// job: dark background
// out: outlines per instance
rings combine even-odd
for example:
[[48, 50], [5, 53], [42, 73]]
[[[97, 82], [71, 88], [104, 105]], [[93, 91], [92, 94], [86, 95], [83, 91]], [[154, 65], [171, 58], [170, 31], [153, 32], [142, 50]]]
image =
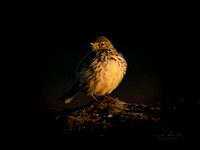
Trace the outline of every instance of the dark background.
[[156, 103], [168, 99], [180, 97], [184, 97], [184, 86], [187, 82], [185, 78], [185, 71], [184, 45], [183, 38], [184, 32], [179, 13], [159, 12], [153, 12], [147, 13], [137, 12], [137, 14], [126, 16], [118, 14], [90, 16], [88, 15], [82, 16], [78, 15], [72, 16], [68, 15], [65, 19], [50, 14], [47, 15], [43, 14], [34, 22], [29, 31], [33, 35], [31, 39], [32, 48], [26, 57], [30, 63], [31, 67], [30, 74], [31, 79], [27, 81], [34, 85], [32, 92], [37, 92], [37, 97], [34, 102], [39, 109], [55, 108], [59, 109], [76, 107], [89, 102], [92, 98], [81, 93], [69, 104], [64, 104], [56, 99], [71, 87], [76, 77], [76, 69], [79, 62], [91, 48], [90, 42], [94, 42], [97, 36], [106, 36], [113, 44], [117, 50], [123, 54], [127, 61], [128, 65], [127, 73], [118, 88], [112, 92], [110, 96], [117, 97], [121, 100], [126, 102], [147, 104]]
[[[120, 2], [118, 6], [102, 2], [97, 5], [92, 4], [86, 7], [81, 4], [70, 4], [56, 7], [52, 4], [32, 4], [17, 10], [7, 19], [12, 21], [8, 23], [7, 36], [15, 42], [9, 42], [6, 50], [8, 54], [3, 64], [10, 64], [6, 69], [5, 75], [9, 78], [4, 79], [9, 90], [6, 99], [8, 106], [4, 108], [13, 111], [8, 119], [11, 120], [11, 128], [17, 137], [24, 131], [23, 138], [28, 139], [33, 136], [40, 137], [46, 125], [43, 121], [45, 120], [44, 111], [49, 108], [58, 109], [71, 108], [79, 106], [89, 102], [92, 98], [81, 93], [69, 104], [65, 104], [56, 100], [57, 98], [70, 88], [71, 88], [76, 77], [76, 69], [79, 62], [91, 48], [89, 42], [93, 42], [97, 36], [106, 36], [112, 42], [116, 49], [124, 55], [128, 64], [127, 73], [119, 86], [109, 95], [129, 103], [145, 104], [160, 103], [168, 100], [173, 103], [176, 99], [184, 98], [190, 103], [187, 107], [191, 120], [196, 120], [195, 114], [197, 114], [195, 107], [199, 102], [199, 96], [198, 55], [194, 51], [199, 50], [196, 48], [192, 48], [192, 44], [186, 47], [189, 42], [187, 33], [190, 23], [184, 17], [188, 17], [187, 8], [178, 3], [164, 4], [153, 3], [137, 4], [133, 3], [124, 5]], [[191, 123], [191, 129], [193, 129], [193, 125], [197, 123]]]

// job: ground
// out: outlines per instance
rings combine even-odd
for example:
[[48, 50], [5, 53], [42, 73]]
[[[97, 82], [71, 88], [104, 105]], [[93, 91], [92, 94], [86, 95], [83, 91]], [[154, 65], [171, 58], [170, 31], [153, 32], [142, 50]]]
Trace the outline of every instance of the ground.
[[111, 101], [105, 101], [100, 103], [95, 101], [93, 101], [83, 106], [73, 109], [65, 109], [60, 111], [54, 110], [48, 110], [46, 113], [47, 130], [50, 137], [57, 137], [65, 139], [77, 139], [83, 140], [89, 139], [93, 141], [126, 141], [135, 142], [135, 144], [147, 142], [156, 144], [160, 143], [164, 144], [169, 143], [182, 144], [184, 141], [183, 119], [184, 121], [183, 111], [184, 98], [177, 99], [175, 104], [169, 103], [145, 105], [139, 104], [130, 104], [122, 101], [116, 98], [111, 98]]

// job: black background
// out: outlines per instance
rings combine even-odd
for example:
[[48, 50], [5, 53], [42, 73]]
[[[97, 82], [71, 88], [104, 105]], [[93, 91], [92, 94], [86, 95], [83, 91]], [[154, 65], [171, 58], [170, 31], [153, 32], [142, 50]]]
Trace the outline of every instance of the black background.
[[30, 54], [31, 62], [33, 66], [33, 73], [37, 77], [32, 81], [39, 84], [35, 90], [39, 90], [40, 96], [39, 105], [46, 108], [51, 107], [60, 108], [75, 107], [84, 103], [84, 99], [89, 99], [81, 95], [76, 97], [82, 97], [73, 101], [76, 101], [68, 105], [57, 103], [55, 99], [71, 87], [76, 77], [75, 71], [78, 64], [87, 51], [91, 49], [89, 42], [93, 42], [97, 36], [105, 36], [110, 39], [113, 44], [118, 51], [122, 52], [128, 63], [128, 71], [123, 81], [117, 89], [113, 96], [119, 97], [125, 101], [135, 103], [141, 103], [148, 104], [172, 97], [184, 97], [184, 85], [186, 81], [184, 77], [186, 71], [184, 64], [185, 60], [184, 55], [184, 45], [183, 38], [184, 32], [178, 16], [175, 13], [170, 15], [156, 12], [157, 13], [149, 14], [130, 15], [125, 19], [126, 16], [119, 16], [123, 19], [118, 18], [118, 15], [113, 14], [109, 16], [99, 15], [101, 16], [82, 16], [84, 18], [75, 18], [80, 16], [73, 16], [71, 21], [67, 16], [66, 19], [50, 17], [40, 18], [41, 19], [33, 30], [36, 34], [34, 32], [34, 39], [36, 46]]
[[29, 10], [29, 6], [18, 14], [13, 13], [14, 19], [9, 27], [13, 34], [11, 37], [15, 40], [12, 44], [15, 48], [9, 51], [9, 59], [12, 63], [8, 69], [10, 78], [13, 92], [8, 94], [8, 100], [13, 94], [12, 103], [8, 102], [10, 107], [15, 107], [16, 112], [21, 112], [16, 119], [24, 124], [18, 128], [20, 134], [22, 129], [28, 131], [28, 135], [35, 135], [40, 136], [43, 117], [43, 110], [51, 108], [59, 109], [70, 108], [82, 105], [92, 100], [90, 97], [80, 93], [71, 103], [67, 105], [57, 101], [57, 98], [73, 85], [76, 75], [75, 71], [78, 64], [85, 54], [92, 46], [88, 43], [94, 41], [97, 36], [106, 36], [113, 44], [118, 51], [122, 52], [127, 61], [128, 65], [127, 73], [122, 82], [114, 92], [110, 96], [117, 97], [124, 102], [149, 104], [171, 100], [182, 97], [186, 99], [189, 95], [191, 101], [198, 100], [198, 90], [195, 85], [198, 83], [197, 64], [195, 53], [186, 47], [187, 41], [185, 41], [186, 27], [185, 13], [180, 4], [165, 4], [151, 5], [147, 4], [137, 5], [136, 4], [115, 6], [106, 4], [98, 6], [84, 7], [72, 4], [62, 8], [45, 5], [39, 5]]
[[26, 81], [31, 97], [35, 97], [33, 102], [39, 109], [48, 108], [56, 108], [61, 109], [69, 107], [69, 108], [86, 103], [89, 98], [83, 94], [77, 96], [72, 103], [68, 105], [57, 102], [57, 98], [72, 86], [76, 76], [76, 67], [87, 51], [91, 49], [89, 42], [94, 42], [97, 36], [105, 36], [110, 39], [116, 49], [122, 53], [126, 59], [128, 64], [127, 74], [119, 86], [110, 96], [118, 97], [126, 102], [147, 104], [154, 103], [173, 97], [183, 97], [185, 93], [184, 88], [187, 81], [186, 76], [186, 69], [185, 62], [187, 61], [185, 53], [184, 30], [182, 17], [179, 9], [172, 8], [169, 10], [162, 8], [155, 9], [147, 8], [124, 12], [120, 11], [103, 12], [96, 12], [92, 13], [88, 12], [75, 14], [69, 11], [63, 11], [54, 12], [42, 10], [36, 16], [34, 13], [29, 15], [25, 26], [23, 26], [25, 30], [24, 39], [25, 37], [24, 48], [22, 54], [25, 54], [21, 62], [23, 67], [24, 75], [23, 77]]

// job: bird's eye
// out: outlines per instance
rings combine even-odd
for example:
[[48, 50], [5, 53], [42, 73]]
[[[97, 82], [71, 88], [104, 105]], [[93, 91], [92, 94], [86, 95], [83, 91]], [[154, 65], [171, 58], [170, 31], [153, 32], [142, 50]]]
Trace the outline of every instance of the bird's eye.
[[100, 42], [100, 46], [103, 47], [104, 45], [103, 41], [101, 44]]

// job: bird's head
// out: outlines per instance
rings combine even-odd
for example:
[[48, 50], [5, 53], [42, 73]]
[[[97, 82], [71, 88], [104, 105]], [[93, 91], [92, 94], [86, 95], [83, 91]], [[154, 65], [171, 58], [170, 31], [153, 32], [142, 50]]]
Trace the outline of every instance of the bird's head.
[[114, 47], [110, 41], [110, 39], [109, 41], [106, 37], [102, 36], [99, 36], [101, 37], [97, 37], [96, 41], [93, 43], [89, 43], [92, 45], [92, 49], [96, 52], [101, 52], [99, 51], [107, 50], [113, 48], [114, 48]]

